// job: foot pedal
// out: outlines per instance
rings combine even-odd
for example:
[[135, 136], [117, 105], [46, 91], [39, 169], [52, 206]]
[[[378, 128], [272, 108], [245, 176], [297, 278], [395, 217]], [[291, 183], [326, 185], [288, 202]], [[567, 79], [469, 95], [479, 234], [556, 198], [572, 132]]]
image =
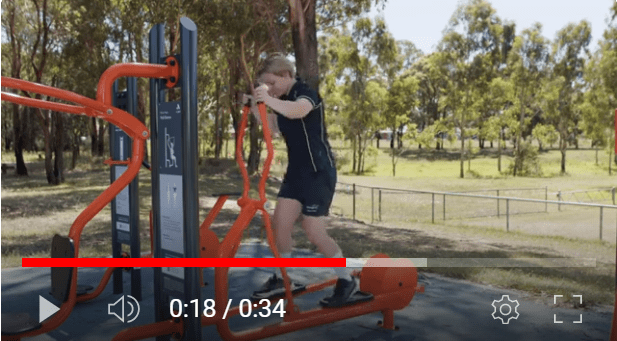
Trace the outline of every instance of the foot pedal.
[[2, 327], [1, 334], [7, 336], [20, 334], [41, 328], [42, 324], [33, 319], [28, 313], [3, 313], [1, 316], [1, 321]]
[[[285, 297], [285, 286], [268, 292], [257, 294], [252, 294], [251, 299], [255, 301], [263, 299], [276, 299]], [[292, 283], [292, 291], [291, 289], [292, 295], [297, 294], [306, 290], [306, 287], [307, 286], [295, 283]]]
[[[51, 293], [54, 298], [61, 302], [65, 302], [68, 298], [73, 268], [69, 267], [52, 267], [51, 272]], [[67, 237], [63, 237], [59, 235], [55, 235], [52, 240], [52, 245], [51, 258], [74, 258], [75, 253], [73, 240]]]
[[335, 308], [347, 306], [356, 304], [370, 301], [374, 298], [373, 294], [361, 291], [357, 291], [346, 299], [333, 299], [330, 297], [325, 298], [320, 301], [320, 305], [326, 308]]

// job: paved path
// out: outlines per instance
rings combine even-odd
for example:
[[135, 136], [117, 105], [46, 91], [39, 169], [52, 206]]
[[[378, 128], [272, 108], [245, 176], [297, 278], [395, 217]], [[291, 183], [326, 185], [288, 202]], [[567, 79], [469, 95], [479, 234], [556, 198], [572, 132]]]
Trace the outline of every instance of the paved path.
[[[376, 313], [266, 339], [271, 341], [308, 340], [340, 341], [417, 340], [462, 340], [551, 341], [608, 340], [611, 326], [612, 307], [595, 308], [591, 310], [552, 308], [553, 297], [548, 297], [545, 302], [538, 302], [523, 293], [443, 277], [431, 274], [422, 275], [419, 283], [425, 285], [426, 291], [416, 295], [408, 307], [395, 313], [395, 324], [401, 328], [397, 331], [385, 331], [376, 326], [376, 322], [381, 319], [381, 313]], [[57, 340], [109, 340], [120, 331], [128, 327], [153, 322], [153, 269], [143, 269], [143, 297], [140, 316], [131, 324], [123, 323], [115, 317], [108, 315], [108, 304], [117, 301], [121, 296], [112, 294], [112, 287], [109, 283], [106, 289], [96, 300], [77, 305], [69, 318], [58, 329], [47, 334], [27, 339], [40, 341]], [[49, 269], [17, 268], [2, 270], [2, 313], [27, 312], [38, 318], [38, 294], [55, 303], [49, 292]], [[235, 304], [248, 297], [271, 273], [268, 268], [235, 268], [230, 271], [230, 284], [229, 295]], [[517, 309], [519, 317], [507, 324], [493, 318], [492, 300], [498, 300], [505, 294], [521, 303]], [[330, 278], [335, 274], [329, 269], [304, 268], [294, 268], [291, 277], [307, 283]], [[278, 318], [245, 318], [235, 317], [229, 321], [232, 330], [243, 330], [274, 322]], [[239, 250], [238, 257], [262, 257], [271, 256], [266, 246], [258, 244], [244, 244]], [[297, 298], [297, 302], [301, 309], [309, 309], [318, 305], [318, 300], [331, 293], [330, 289], [321, 292], [304, 295]], [[80, 284], [97, 285], [104, 269], [81, 268], [79, 272]], [[203, 340], [213, 341], [221, 340], [214, 326], [203, 328]], [[202, 298], [213, 297], [213, 284], [203, 289]], [[213, 269], [205, 270], [206, 279], [213, 283]], [[315, 256], [308, 252], [298, 251], [293, 256], [300, 257]], [[125, 283], [125, 293], [130, 294], [130, 284], [127, 279]], [[563, 324], [554, 324], [554, 313]], [[583, 324], [572, 323], [581, 319], [581, 313]]]

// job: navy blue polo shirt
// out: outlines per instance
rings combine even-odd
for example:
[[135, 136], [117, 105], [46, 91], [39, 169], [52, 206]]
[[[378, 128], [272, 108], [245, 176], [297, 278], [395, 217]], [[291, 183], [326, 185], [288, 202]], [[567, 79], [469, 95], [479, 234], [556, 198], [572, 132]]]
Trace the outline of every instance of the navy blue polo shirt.
[[284, 138], [287, 146], [289, 163], [288, 170], [290, 172], [312, 170], [314, 172], [331, 169], [335, 167], [335, 161], [327, 137], [327, 133], [324, 120], [324, 106], [320, 96], [305, 83], [299, 77], [288, 93], [280, 97], [281, 100], [294, 101], [302, 98], [307, 100], [313, 105], [312, 109], [305, 117], [298, 119], [290, 119], [282, 115], [277, 113], [277, 121], [279, 129]]

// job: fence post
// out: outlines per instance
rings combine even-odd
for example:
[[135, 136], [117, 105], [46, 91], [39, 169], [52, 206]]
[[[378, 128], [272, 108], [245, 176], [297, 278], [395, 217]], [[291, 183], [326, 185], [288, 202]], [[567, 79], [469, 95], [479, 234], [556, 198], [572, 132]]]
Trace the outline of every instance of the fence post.
[[356, 186], [354, 182], [352, 189], [353, 193], [353, 219], [355, 222], [356, 218]]
[[[562, 201], [561, 191], [559, 189], [558, 194], [558, 201]], [[561, 204], [558, 204], [558, 210], [561, 211]]]
[[447, 195], [443, 194], [443, 219], [445, 222], [446, 218], [446, 196]]
[[[500, 203], [498, 198], [497, 200], [497, 216], [499, 219], [500, 215]], [[497, 195], [495, 196], [499, 197], [499, 189], [496, 190]]]
[[379, 189], [379, 220], [381, 223], [382, 219], [381, 211], [382, 205], [381, 205], [382, 203], [382, 191], [383, 190]]
[[614, 186], [611, 190], [612, 194], [612, 201], [613, 205], [616, 205], [616, 189]]
[[509, 232], [509, 225], [510, 227], [509, 220], [509, 199], [506, 199], [506, 207], [507, 223], [507, 232]]
[[432, 221], [433, 225], [435, 223], [434, 219], [435, 215], [435, 193], [432, 193]]
[[603, 210], [601, 210], [605, 207], [600, 206], [600, 240], [602, 240], [602, 221]]
[[371, 187], [371, 223], [374, 223], [374, 189], [375, 188]]
[[545, 186], [545, 212], [548, 212], [548, 202], [547, 204], [548, 198], [548, 186]]

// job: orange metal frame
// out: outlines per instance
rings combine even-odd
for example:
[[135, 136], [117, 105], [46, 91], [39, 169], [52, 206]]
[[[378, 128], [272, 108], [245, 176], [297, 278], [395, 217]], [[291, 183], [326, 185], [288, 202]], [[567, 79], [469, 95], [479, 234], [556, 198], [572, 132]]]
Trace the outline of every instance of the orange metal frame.
[[[424, 291], [423, 287], [417, 287], [417, 273], [415, 268], [392, 268], [369, 268], [360, 273], [361, 281], [361, 289], [375, 294], [372, 301], [335, 309], [329, 308], [319, 308], [303, 312], [294, 304], [293, 297], [322, 290], [327, 287], [335, 285], [336, 278], [307, 286], [305, 291], [297, 295], [291, 295], [290, 281], [285, 268], [281, 268], [285, 287], [286, 313], [282, 322], [251, 330], [240, 332], [232, 332], [229, 327], [229, 318], [240, 313], [239, 305], [229, 309], [225, 320], [223, 310], [217, 310], [214, 317], [201, 317], [203, 326], [215, 324], [222, 339], [233, 341], [255, 340], [338, 321], [378, 311], [382, 312], [385, 317], [381, 327], [394, 330], [393, 311], [405, 308], [412, 299], [415, 293]], [[202, 251], [201, 257], [214, 258], [234, 258], [238, 249], [242, 235], [257, 211], [261, 211], [269, 244], [275, 257], [280, 258], [273, 235], [269, 213], [264, 208], [265, 198], [265, 186], [273, 157], [273, 148], [270, 131], [267, 122], [265, 105], [259, 102], [258, 106], [263, 126], [263, 131], [268, 153], [259, 184], [259, 199], [253, 199], [248, 196], [250, 185], [248, 175], [241, 151], [250, 109], [248, 105], [244, 107], [236, 145], [236, 159], [243, 177], [243, 194], [237, 201], [242, 210], [224, 239], [220, 244], [217, 237], [209, 228], [229, 196], [221, 195], [200, 227], [200, 244]], [[173, 318], [169, 320], [128, 329], [116, 335], [115, 340], [135, 340], [167, 334], [172, 334], [179, 338], [183, 336], [182, 318]], [[228, 276], [229, 268], [218, 266], [215, 270], [215, 307], [225, 307], [228, 302]], [[256, 309], [266, 306], [262, 303]], [[383, 254], [375, 257], [388, 257]], [[403, 278], [407, 284], [403, 285]]]
[[[139, 172], [143, 159], [145, 142], [150, 134], [146, 126], [133, 116], [125, 111], [112, 106], [112, 86], [114, 81], [120, 77], [129, 76], [167, 79], [167, 87], [173, 87], [179, 76], [179, 63], [172, 57], [167, 59], [167, 65], [136, 63], [117, 64], [109, 68], [102, 74], [97, 87], [97, 99], [94, 100], [72, 92], [18, 79], [7, 77], [1, 77], [2, 87], [40, 94], [77, 104], [76, 105], [53, 102], [18, 95], [6, 92], [1, 92], [1, 99], [17, 104], [56, 111], [99, 118], [112, 123], [127, 133], [132, 140], [132, 156], [128, 161], [128, 169], [79, 214], [72, 225], [69, 232], [68, 237], [74, 241], [76, 259], [79, 252], [80, 236], [86, 224], [115, 198], [117, 194], [131, 182]], [[43, 323], [41, 328], [21, 334], [12, 336], [2, 336], [2, 340], [19, 340], [23, 337], [39, 335], [53, 330], [63, 323], [70, 314], [77, 301], [84, 301], [97, 296], [105, 287], [104, 283], [108, 281], [113, 269], [108, 269], [105, 274], [101, 283], [95, 292], [81, 296], [78, 300], [76, 295], [77, 281], [77, 268], [73, 268], [68, 300], [60, 305], [60, 310], [49, 319]]]

